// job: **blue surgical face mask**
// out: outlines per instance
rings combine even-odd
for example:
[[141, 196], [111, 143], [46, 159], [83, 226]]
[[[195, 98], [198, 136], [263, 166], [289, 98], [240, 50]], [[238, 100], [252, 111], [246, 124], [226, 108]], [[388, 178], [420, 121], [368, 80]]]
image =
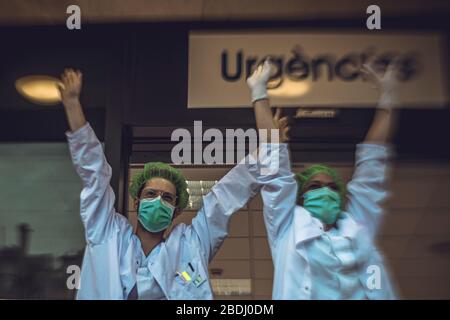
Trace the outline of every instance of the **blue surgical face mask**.
[[310, 212], [312, 216], [320, 220], [325, 224], [330, 225], [334, 224], [338, 219], [341, 212], [341, 199], [339, 193], [327, 187], [322, 187], [322, 188], [311, 190], [307, 192], [303, 195], [304, 200], [303, 203], [303, 207]]
[[139, 204], [138, 219], [141, 224], [144, 228], [150, 232], [154, 233], [162, 231], [168, 228], [171, 224], [175, 208], [175, 207], [169, 204], [162, 200], [160, 196], [153, 199], [142, 199]]

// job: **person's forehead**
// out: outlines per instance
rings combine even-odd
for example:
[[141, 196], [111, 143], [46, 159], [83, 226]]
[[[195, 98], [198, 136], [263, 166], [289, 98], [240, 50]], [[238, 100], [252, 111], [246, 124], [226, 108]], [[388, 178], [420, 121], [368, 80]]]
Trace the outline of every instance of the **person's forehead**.
[[147, 181], [144, 190], [153, 188], [154, 189], [155, 189], [172, 193], [176, 194], [176, 189], [172, 182], [166, 179], [160, 177], [156, 177]]

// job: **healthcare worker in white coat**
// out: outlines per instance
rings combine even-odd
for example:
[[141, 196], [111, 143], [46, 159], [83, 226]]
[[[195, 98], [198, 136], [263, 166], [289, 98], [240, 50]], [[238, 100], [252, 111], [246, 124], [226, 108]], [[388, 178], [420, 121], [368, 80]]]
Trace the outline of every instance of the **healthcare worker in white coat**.
[[[396, 295], [383, 260], [374, 243], [383, 213], [382, 203], [388, 197], [387, 182], [389, 174], [389, 161], [392, 155], [391, 147], [388, 143], [394, 131], [397, 115], [393, 107], [396, 102], [396, 63], [392, 62], [385, 70], [374, 69], [373, 62], [363, 66], [361, 72], [377, 86], [381, 95], [372, 124], [363, 143], [357, 145], [354, 175], [346, 189], [336, 170], [322, 165], [314, 165], [302, 172], [295, 175], [288, 170], [284, 170], [273, 180], [268, 181], [261, 191], [264, 204], [264, 216], [274, 267], [273, 299], [394, 299]], [[248, 80], [254, 103], [269, 105], [266, 87], [270, 71], [266, 69], [258, 75], [254, 76]], [[281, 141], [287, 140], [287, 118], [280, 118], [277, 125], [280, 129]]]
[[[106, 161], [101, 144], [84, 116], [79, 100], [82, 78], [81, 72], [67, 69], [62, 76], [61, 95], [70, 129], [67, 135], [71, 157], [75, 168], [82, 181], [83, 188], [80, 197], [80, 211], [87, 243], [82, 266], [77, 299], [116, 299], [120, 300], [149, 299], [212, 299], [213, 295], [208, 276], [208, 264], [220, 247], [228, 232], [228, 226], [231, 215], [245, 205], [250, 198], [259, 192], [262, 184], [260, 163], [271, 163], [271, 158], [279, 156], [280, 149], [287, 159], [287, 146], [274, 148], [278, 152], [271, 152], [271, 143], [260, 147], [266, 150], [258, 161], [251, 154], [227, 173], [203, 199], [203, 205], [190, 225], [180, 224], [171, 227], [173, 219], [187, 206], [188, 196], [185, 179], [178, 170], [164, 163], [148, 163], [140, 174], [135, 176], [130, 190], [138, 213], [138, 224], [135, 232], [127, 219], [115, 211], [114, 204], [115, 194], [110, 186], [111, 168]], [[255, 110], [258, 129], [275, 129], [270, 110], [265, 107]], [[280, 171], [275, 170], [265, 173], [265, 179], [274, 179]]]

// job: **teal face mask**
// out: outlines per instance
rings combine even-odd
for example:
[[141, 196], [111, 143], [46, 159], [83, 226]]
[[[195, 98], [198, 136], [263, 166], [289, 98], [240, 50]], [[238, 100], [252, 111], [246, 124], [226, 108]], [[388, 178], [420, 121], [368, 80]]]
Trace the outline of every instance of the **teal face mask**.
[[175, 207], [168, 204], [161, 200], [161, 196], [153, 199], [144, 199], [140, 201], [138, 219], [144, 228], [150, 232], [156, 233], [164, 230], [168, 228], [171, 224]]
[[341, 199], [339, 193], [336, 192], [327, 187], [321, 187], [323, 188], [316, 189], [306, 192], [303, 196], [304, 200], [303, 203], [303, 207], [310, 212], [312, 216], [319, 219], [324, 223], [329, 225], [334, 224], [339, 217], [341, 210]]

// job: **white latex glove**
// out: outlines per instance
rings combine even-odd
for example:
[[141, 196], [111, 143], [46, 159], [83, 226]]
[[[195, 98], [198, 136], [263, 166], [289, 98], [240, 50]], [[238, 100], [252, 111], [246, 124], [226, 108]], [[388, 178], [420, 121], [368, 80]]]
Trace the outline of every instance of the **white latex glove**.
[[257, 68], [247, 80], [247, 83], [251, 91], [252, 103], [258, 100], [265, 99], [268, 97], [267, 90], [267, 84], [270, 76], [272, 64], [271, 65], [270, 59], [266, 59], [264, 63]]
[[397, 57], [389, 64], [385, 72], [377, 71], [373, 68], [373, 62], [371, 63], [364, 64], [360, 71], [366, 74], [373, 83], [380, 93], [380, 97], [378, 107], [384, 109], [390, 109], [398, 104], [397, 87], [398, 89], [398, 79], [397, 81], [396, 76], [398, 69], [398, 63], [399, 59]]

